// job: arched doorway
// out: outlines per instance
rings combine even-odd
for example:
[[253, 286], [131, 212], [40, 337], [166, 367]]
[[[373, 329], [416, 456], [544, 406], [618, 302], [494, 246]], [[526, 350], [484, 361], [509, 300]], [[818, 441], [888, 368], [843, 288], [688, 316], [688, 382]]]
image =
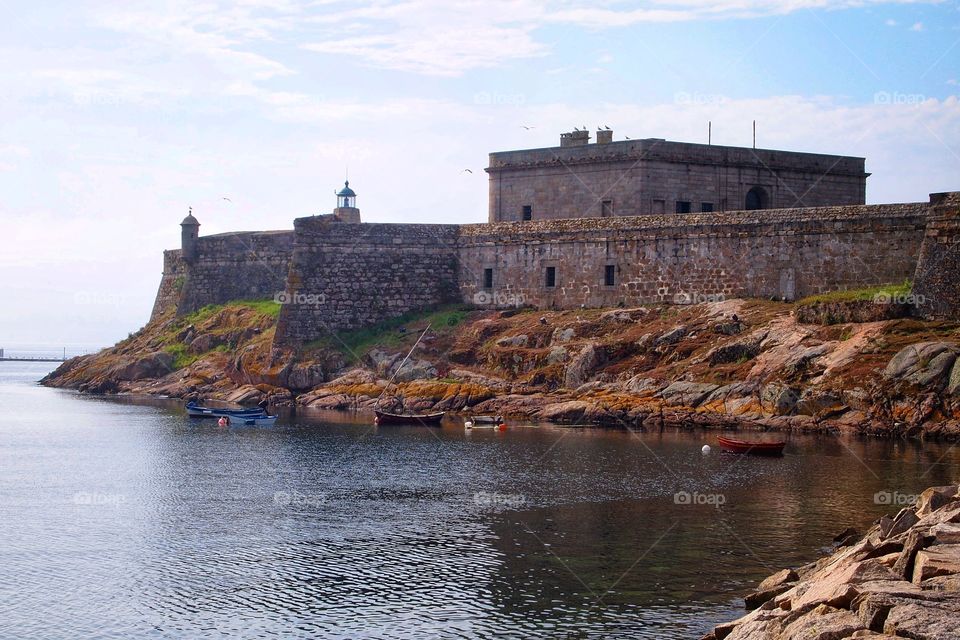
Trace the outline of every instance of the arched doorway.
[[769, 198], [766, 190], [756, 185], [747, 192], [745, 200], [745, 210], [754, 210], [765, 209], [769, 207]]

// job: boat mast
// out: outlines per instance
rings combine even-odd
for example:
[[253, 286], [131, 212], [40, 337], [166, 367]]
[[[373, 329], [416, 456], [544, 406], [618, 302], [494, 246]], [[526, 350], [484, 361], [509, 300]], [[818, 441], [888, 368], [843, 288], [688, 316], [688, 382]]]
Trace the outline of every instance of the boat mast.
[[375, 404], [376, 409], [379, 405], [380, 401], [388, 389], [399, 372], [406, 363], [412, 353], [429, 330], [432, 323], [428, 323], [428, 325], [408, 352], [403, 360], [390, 379], [378, 398]]

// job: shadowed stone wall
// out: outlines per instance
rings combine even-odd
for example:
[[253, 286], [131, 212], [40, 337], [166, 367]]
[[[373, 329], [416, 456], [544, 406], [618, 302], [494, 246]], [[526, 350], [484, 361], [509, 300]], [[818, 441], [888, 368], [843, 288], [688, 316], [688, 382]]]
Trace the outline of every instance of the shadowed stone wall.
[[924, 237], [915, 275], [913, 293], [917, 296], [920, 315], [929, 318], [945, 318], [960, 319], [960, 192], [930, 194], [931, 217]]
[[[565, 308], [628, 305], [658, 302], [694, 302], [723, 297], [751, 296], [793, 299], [830, 290], [900, 282], [913, 275], [929, 208], [923, 203], [689, 215], [685, 216], [651, 216], [469, 225], [459, 228], [459, 276], [463, 301], [506, 307], [522, 304], [543, 308]], [[492, 288], [484, 287], [485, 269], [492, 269]], [[548, 286], [547, 268], [554, 268], [555, 286]], [[613, 285], [606, 284], [607, 266], [612, 267]]]
[[337, 331], [363, 327], [416, 310], [428, 308], [440, 304], [459, 301], [460, 293], [457, 284], [456, 225], [398, 224], [346, 224], [318, 216], [294, 220], [296, 242], [276, 335], [277, 342], [293, 344], [311, 341]]
[[177, 314], [189, 313], [211, 304], [221, 304], [234, 300], [272, 298], [284, 288], [293, 249], [294, 232], [290, 231], [265, 231], [228, 233], [201, 237], [197, 240], [198, 256], [177, 277], [183, 276], [181, 289], [177, 305]]
[[186, 272], [187, 266], [182, 257], [181, 249], [165, 250], [163, 254], [163, 271], [160, 284], [151, 315], [151, 320], [169, 310], [176, 310], [180, 297], [181, 292], [186, 280]]

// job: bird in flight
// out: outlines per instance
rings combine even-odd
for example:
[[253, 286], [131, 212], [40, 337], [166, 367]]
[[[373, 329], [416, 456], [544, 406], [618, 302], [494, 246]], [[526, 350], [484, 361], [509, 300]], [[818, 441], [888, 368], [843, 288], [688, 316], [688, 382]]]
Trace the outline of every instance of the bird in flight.
[[535, 126], [521, 125], [522, 128], [526, 130], [531, 130], [535, 128]]
[[230, 198], [226, 197], [222, 197], [222, 199], [232, 203], [232, 200]]
[[465, 173], [464, 172], [472, 174], [474, 172], [470, 169], [468, 168], [462, 170], [461, 173]]

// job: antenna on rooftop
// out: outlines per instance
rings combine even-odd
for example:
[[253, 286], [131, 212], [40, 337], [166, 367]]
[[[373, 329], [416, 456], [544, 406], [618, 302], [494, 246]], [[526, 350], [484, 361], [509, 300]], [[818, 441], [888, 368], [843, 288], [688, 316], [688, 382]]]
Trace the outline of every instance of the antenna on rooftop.
[[708, 121], [708, 145], [712, 145], [712, 121]]
[[756, 120], [753, 120], [753, 148], [756, 149]]

